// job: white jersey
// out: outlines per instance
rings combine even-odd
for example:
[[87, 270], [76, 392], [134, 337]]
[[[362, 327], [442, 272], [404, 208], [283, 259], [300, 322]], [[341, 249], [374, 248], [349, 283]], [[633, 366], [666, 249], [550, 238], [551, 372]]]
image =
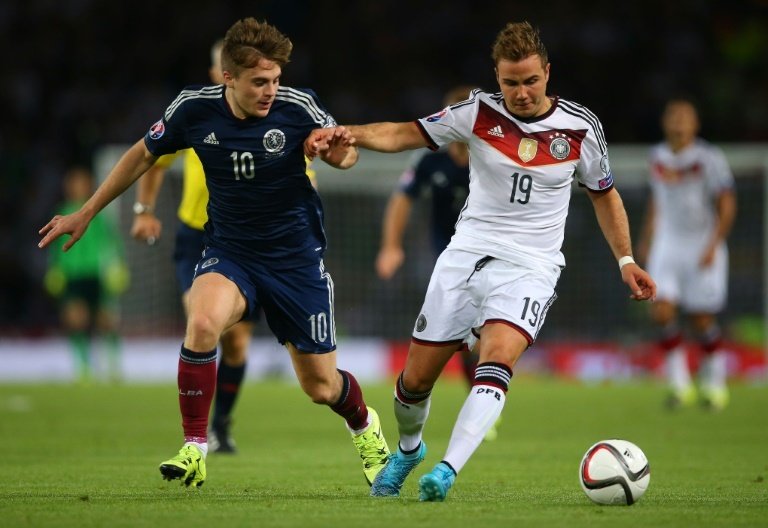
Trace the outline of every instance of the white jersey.
[[595, 115], [581, 105], [559, 98], [553, 99], [551, 109], [541, 116], [529, 119], [516, 117], [508, 112], [501, 93], [491, 94], [474, 89], [469, 100], [448, 107], [437, 113], [416, 121], [433, 149], [454, 141], [468, 143], [470, 153], [470, 191], [449, 247], [537, 267], [564, 266], [565, 262], [561, 250], [573, 179], [592, 191], [608, 191], [613, 185], [606, 144], [601, 124]]
[[679, 304], [686, 310], [693, 313], [719, 313], [724, 306], [727, 294], [728, 256], [726, 244], [722, 242], [716, 250], [712, 265], [701, 268], [699, 258], [711, 239], [717, 216], [716, 197], [734, 185], [733, 176], [721, 150], [698, 138], [694, 143], [675, 154], [665, 142], [653, 147], [650, 154], [651, 187], [655, 206], [653, 237], [648, 258], [648, 271], [657, 282], [657, 299]]
[[716, 207], [716, 199], [719, 194], [733, 187], [734, 183], [733, 175], [721, 150], [700, 138], [693, 143], [675, 154], [666, 143], [661, 143], [653, 147], [650, 153], [650, 163], [651, 189], [653, 194], [655, 207], [654, 243], [667, 244], [680, 248], [679, 244], [699, 246], [707, 243], [715, 226], [717, 214]]

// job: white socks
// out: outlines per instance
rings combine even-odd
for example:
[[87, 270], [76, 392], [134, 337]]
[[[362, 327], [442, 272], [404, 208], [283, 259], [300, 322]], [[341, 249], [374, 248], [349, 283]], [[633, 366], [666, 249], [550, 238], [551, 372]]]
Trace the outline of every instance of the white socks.
[[724, 352], [720, 351], [715, 351], [705, 356], [702, 360], [700, 375], [701, 386], [710, 390], [718, 390], [726, 388], [727, 371], [726, 366], [726, 357]]
[[394, 400], [394, 410], [398, 425], [400, 437], [399, 443], [401, 450], [406, 452], [415, 450], [421, 442], [424, 425], [427, 419], [430, 407], [431, 397], [427, 396], [424, 400], [416, 403], [406, 403], [402, 402], [396, 392]]
[[196, 447], [200, 450], [202, 454], [204, 459], [207, 457], [208, 448], [208, 444], [207, 442], [203, 443], [195, 442], [185, 442], [184, 445], [192, 445]]
[[475, 373], [475, 381], [456, 421], [444, 459], [454, 470], [458, 474], [473, 453], [481, 443], [489, 429], [495, 424], [503, 409], [506, 398], [506, 394], [512, 375], [511, 369], [502, 363], [487, 362], [478, 364]]
[[677, 346], [666, 354], [666, 367], [669, 383], [673, 391], [678, 392], [682, 392], [691, 386], [691, 377], [687, 359], [687, 354], [685, 348], [681, 346]]
[[488, 385], [474, 385], [460, 412], [453, 430], [446, 453], [443, 460], [449, 463], [456, 473], [460, 471], [483, 440], [484, 436], [497, 420], [503, 409], [506, 397], [505, 392], [498, 388]]

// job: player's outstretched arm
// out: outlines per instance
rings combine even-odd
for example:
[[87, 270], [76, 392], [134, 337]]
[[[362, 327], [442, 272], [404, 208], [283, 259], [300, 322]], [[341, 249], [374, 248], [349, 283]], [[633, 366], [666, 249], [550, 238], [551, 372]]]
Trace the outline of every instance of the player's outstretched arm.
[[364, 125], [355, 125], [347, 127], [358, 147], [381, 152], [393, 153], [425, 147], [429, 144], [415, 122], [384, 122]]
[[305, 155], [311, 159], [318, 155], [322, 156], [336, 147], [343, 148], [354, 146], [381, 152], [392, 153], [424, 147], [430, 145], [422, 134], [415, 122], [383, 122], [372, 124], [320, 129], [313, 130], [305, 141], [304, 146]]
[[38, 232], [43, 237], [37, 247], [46, 248], [52, 241], [65, 234], [70, 234], [71, 238], [62, 246], [65, 252], [82, 237], [93, 217], [115, 198], [123, 192], [158, 159], [147, 150], [142, 138], [128, 150], [121, 158], [104, 181], [86, 203], [76, 212], [66, 216], [56, 215]]
[[656, 285], [650, 276], [631, 259], [631, 244], [628, 219], [620, 196], [617, 190], [613, 188], [606, 192], [588, 192], [590, 197], [602, 232], [611, 249], [613, 254], [618, 261], [626, 257], [630, 257], [620, 264], [622, 279], [631, 291], [631, 298], [635, 300], [654, 300], [656, 295]]

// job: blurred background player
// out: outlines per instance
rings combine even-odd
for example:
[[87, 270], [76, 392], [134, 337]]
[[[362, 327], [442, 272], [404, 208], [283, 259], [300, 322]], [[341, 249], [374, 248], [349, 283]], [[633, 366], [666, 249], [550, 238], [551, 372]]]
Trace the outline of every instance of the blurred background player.
[[[379, 277], [385, 280], [390, 279], [406, 259], [402, 242], [413, 202], [428, 193], [431, 202], [430, 223], [430, 243], [435, 260], [448, 244], [455, 231], [455, 225], [469, 192], [469, 154], [467, 144], [455, 142], [435, 152], [424, 149], [416, 152], [413, 161], [400, 177], [399, 187], [395, 190], [388, 201], [383, 220], [381, 245], [376, 262], [376, 270]], [[449, 106], [466, 100], [470, 97], [471, 88], [462, 86], [449, 91], [444, 100], [444, 105]]]
[[[121, 378], [120, 359], [120, 338], [117, 330], [118, 318], [117, 298], [128, 287], [128, 276], [120, 234], [106, 212], [96, 216], [78, 245], [67, 253], [62, 252], [62, 246], [66, 240], [61, 238], [52, 245], [49, 254], [49, 268], [45, 277], [46, 290], [59, 301], [61, 324], [68, 337], [75, 362], [77, 378], [82, 382], [92, 380], [94, 373], [92, 350], [92, 334], [101, 336], [106, 354], [106, 373], [111, 380], [117, 380]], [[93, 192], [93, 176], [88, 168], [77, 166], [67, 170], [63, 181], [64, 201], [56, 214], [66, 215], [79, 209]]]
[[[430, 219], [430, 239], [433, 256], [435, 261], [448, 244], [455, 231], [455, 225], [469, 193], [469, 152], [466, 143], [454, 142], [435, 152], [425, 149], [415, 152], [411, 162], [400, 178], [399, 186], [390, 197], [383, 217], [381, 245], [375, 265], [379, 278], [389, 280], [405, 261], [403, 239], [414, 201], [426, 195], [431, 200]], [[461, 348], [462, 371], [467, 383], [472, 386], [478, 356], [465, 345]], [[458, 86], [447, 93], [444, 99], [444, 106], [450, 106], [469, 99], [471, 91], [470, 86]], [[490, 441], [498, 437], [496, 423], [488, 432], [485, 438]]]
[[639, 246], [639, 256], [647, 259], [648, 270], [658, 284], [657, 301], [651, 305], [651, 318], [661, 331], [659, 343], [666, 354], [666, 364], [670, 393], [667, 403], [672, 407], [693, 404], [697, 397], [690, 371], [681, 328], [678, 322], [678, 306], [686, 312], [703, 354], [699, 377], [702, 403], [714, 409], [722, 409], [728, 402], [725, 356], [721, 348], [721, 334], [716, 315], [724, 309], [727, 294], [728, 256], [726, 241], [736, 215], [736, 200], [733, 175], [721, 150], [698, 137], [699, 123], [697, 109], [689, 99], [677, 98], [669, 101], [664, 109], [661, 122], [665, 140], [652, 149], [650, 155], [651, 197]]
[[[209, 197], [202, 164], [192, 148], [160, 157], [152, 168], [139, 179], [131, 235], [152, 245], [160, 238], [162, 225], [155, 213], [155, 204], [167, 170], [180, 155], [183, 161], [183, 180], [181, 201], [178, 210], [179, 226], [176, 234], [174, 254], [177, 281], [182, 292], [182, 302], [186, 310], [195, 267], [204, 249], [204, 226], [208, 218], [206, 209]], [[232, 326], [221, 337], [221, 356], [217, 371], [217, 382], [208, 443], [212, 452], [235, 453], [236, 447], [230, 431], [232, 423], [231, 414], [239, 394], [247, 367], [247, 355], [255, 322], [259, 319], [260, 309], [256, 309], [251, 317]], [[221, 63], [222, 38], [211, 47], [211, 65], [209, 69], [209, 76], [213, 84], [224, 84]], [[308, 170], [307, 174], [314, 184], [314, 171]]]

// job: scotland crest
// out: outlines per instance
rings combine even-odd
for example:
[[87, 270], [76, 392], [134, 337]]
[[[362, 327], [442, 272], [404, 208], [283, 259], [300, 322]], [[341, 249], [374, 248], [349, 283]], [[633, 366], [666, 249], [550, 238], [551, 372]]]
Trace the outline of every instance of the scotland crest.
[[286, 141], [285, 133], [278, 129], [271, 129], [264, 135], [263, 144], [267, 152], [272, 153], [279, 152], [284, 148]]

